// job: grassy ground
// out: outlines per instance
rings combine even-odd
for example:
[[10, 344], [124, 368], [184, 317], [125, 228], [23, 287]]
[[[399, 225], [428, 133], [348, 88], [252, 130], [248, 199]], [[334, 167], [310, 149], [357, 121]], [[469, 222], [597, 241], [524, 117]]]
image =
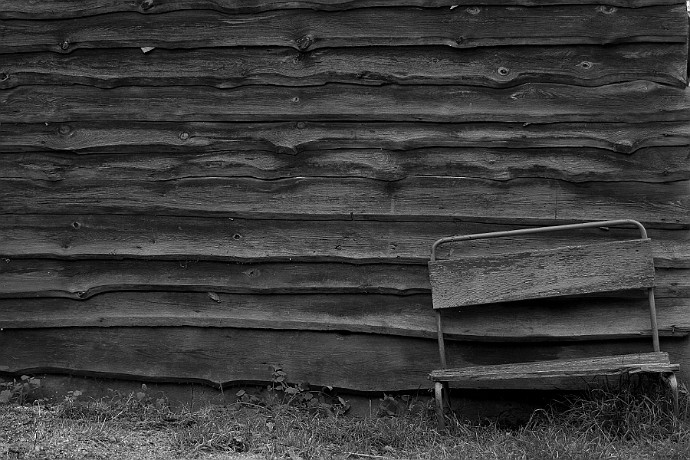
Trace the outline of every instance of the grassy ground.
[[[538, 459], [549, 458], [582, 459], [641, 458], [690, 459], [690, 430], [687, 395], [684, 395], [682, 417], [675, 420], [669, 413], [669, 404], [663, 392], [594, 392], [536, 412], [527, 424], [517, 427], [500, 427], [490, 422], [472, 423], [451, 419], [449, 433], [438, 433], [428, 401], [384, 400], [382, 416], [364, 419], [343, 415], [347, 402], [298, 389], [286, 392], [284, 387], [260, 397], [238, 392], [238, 403], [227, 406], [212, 406], [199, 411], [172, 410], [165, 400], [148, 397], [145, 391], [125, 395], [114, 392], [110, 397], [92, 400], [74, 394], [57, 404], [35, 403], [22, 405], [14, 403], [0, 405], [0, 459], [29, 458], [95, 458], [122, 459], [191, 458], [239, 459], [271, 458], [296, 459], [332, 458], [339, 459], [404, 458], [435, 459]], [[406, 408], [403, 415], [390, 416], [386, 405]]]

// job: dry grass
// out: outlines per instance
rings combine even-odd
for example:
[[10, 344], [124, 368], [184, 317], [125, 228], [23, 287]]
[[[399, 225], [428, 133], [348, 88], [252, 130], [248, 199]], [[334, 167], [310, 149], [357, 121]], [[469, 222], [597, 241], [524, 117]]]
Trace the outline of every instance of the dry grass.
[[258, 458], [307, 459], [331, 458], [336, 459], [404, 458], [417, 459], [525, 459], [562, 458], [567, 459], [690, 458], [690, 427], [687, 421], [688, 410], [687, 395], [684, 399], [682, 419], [675, 419], [670, 415], [667, 397], [663, 392], [635, 392], [627, 390], [616, 392], [595, 391], [586, 397], [574, 397], [550, 409], [537, 411], [525, 426], [505, 428], [489, 422], [480, 424], [451, 420], [449, 433], [438, 433], [432, 412], [418, 409], [415, 415], [362, 419], [277, 402], [239, 403], [225, 407], [213, 406], [199, 411], [171, 410], [163, 399], [153, 400], [138, 393], [123, 395], [114, 393], [111, 398], [78, 401], [72, 398], [55, 405], [0, 405], [0, 458], [97, 458], [122, 459], [191, 458], [241, 459]]

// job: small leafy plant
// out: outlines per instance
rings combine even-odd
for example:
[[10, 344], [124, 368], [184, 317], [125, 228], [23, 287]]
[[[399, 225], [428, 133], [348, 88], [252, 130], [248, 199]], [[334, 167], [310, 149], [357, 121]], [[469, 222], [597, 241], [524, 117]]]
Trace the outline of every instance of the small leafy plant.
[[0, 382], [0, 404], [7, 404], [11, 402], [15, 402], [20, 404], [24, 404], [28, 401], [30, 394], [41, 386], [41, 380], [26, 375], [22, 375], [19, 380], [15, 379], [5, 382]]
[[389, 417], [409, 416], [413, 416], [432, 412], [433, 400], [424, 400], [408, 395], [392, 396], [384, 393], [383, 399], [381, 399], [378, 407], [377, 416], [382, 417], [391, 416]]
[[332, 386], [323, 387], [319, 390], [312, 390], [309, 382], [292, 383], [288, 381], [286, 372], [280, 367], [274, 367], [272, 373], [270, 382], [267, 387], [267, 393], [264, 399], [240, 389], [236, 394], [240, 403], [269, 406], [285, 405], [327, 415], [340, 415], [346, 413], [350, 408], [349, 403], [341, 397], [334, 394]]

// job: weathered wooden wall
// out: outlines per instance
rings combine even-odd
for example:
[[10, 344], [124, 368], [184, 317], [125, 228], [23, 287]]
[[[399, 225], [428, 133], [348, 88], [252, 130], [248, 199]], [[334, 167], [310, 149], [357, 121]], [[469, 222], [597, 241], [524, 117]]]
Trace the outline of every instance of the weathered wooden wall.
[[[292, 379], [362, 391], [427, 388], [426, 374], [438, 364], [426, 262], [432, 241], [443, 236], [585, 220], [635, 218], [648, 225], [655, 259], [662, 344], [690, 379], [690, 127], [690, 94], [687, 90], [688, 26], [685, 2], [673, 0], [399, 0], [394, 6], [383, 0], [266, 1], [262, 0], [68, 0], [35, 2], [0, 0], [0, 372], [64, 372], [220, 383], [269, 380], [273, 365], [282, 366]], [[650, 332], [644, 299], [611, 296], [558, 302], [532, 302], [509, 308], [497, 304], [450, 319], [454, 363], [482, 363], [645, 349]], [[608, 240], [636, 236], [633, 229], [598, 230], [451, 246], [443, 256]], [[504, 345], [504, 338], [524, 343]]]

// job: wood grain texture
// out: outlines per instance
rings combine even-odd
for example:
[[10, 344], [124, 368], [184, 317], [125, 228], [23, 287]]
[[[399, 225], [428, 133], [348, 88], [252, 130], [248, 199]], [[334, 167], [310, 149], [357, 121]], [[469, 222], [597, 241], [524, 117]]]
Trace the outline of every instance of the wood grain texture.
[[654, 287], [654, 267], [651, 254], [650, 240], [629, 240], [618, 242], [602, 243], [499, 255], [480, 256], [428, 262], [434, 309], [456, 308], [491, 303], [605, 292]]
[[[167, 261], [127, 260], [86, 260], [74, 261], [1, 258], [0, 263], [0, 297], [8, 298], [55, 297], [77, 299], [85, 299], [104, 292], [127, 291], [175, 291], [247, 294], [383, 294], [407, 295], [431, 292], [427, 266], [388, 263], [360, 264], [334, 263], [267, 263], [247, 264], [189, 260]], [[687, 269], [673, 269], [657, 268], [656, 275], [658, 297], [690, 297], [690, 277]], [[631, 298], [641, 297], [639, 293], [630, 293]]]
[[546, 389], [589, 389], [593, 381], [598, 381], [602, 378], [619, 378], [626, 375], [642, 373], [671, 373], [679, 370], [678, 364], [670, 364], [668, 353], [662, 352], [634, 354], [573, 359], [497, 365], [493, 366], [474, 366], [461, 368], [434, 370], [430, 375], [431, 381], [454, 381], [454, 387], [484, 389], [515, 388]]
[[[86, 300], [55, 298], [0, 299], [0, 328], [10, 329], [81, 327], [229, 327], [259, 329], [333, 331], [377, 334], [434, 339], [436, 335], [436, 322], [429, 293], [407, 296], [368, 294], [251, 295], [210, 292], [125, 292], [105, 293]], [[448, 339], [470, 341], [519, 341], [540, 342], [609, 340], [629, 338], [651, 337], [647, 301], [640, 299], [616, 299], [588, 298], [547, 302], [526, 302], [516, 305], [490, 305], [460, 313], [444, 312], [444, 331]], [[690, 299], [661, 299], [657, 303], [658, 326], [662, 337], [686, 337], [690, 332]]]
[[[153, 215], [65, 215], [5, 215], [0, 221], [0, 256], [7, 258], [62, 258], [66, 259], [149, 258], [173, 260], [212, 260], [246, 262], [308, 261], [366, 263], [401, 263], [426, 264], [429, 259], [431, 243], [440, 238], [452, 235], [511, 230], [527, 227], [513, 224], [487, 224], [479, 222], [452, 221], [420, 222], [252, 220], [240, 219], [157, 216]], [[609, 228], [605, 230], [589, 229], [568, 233], [555, 232], [536, 236], [482, 240], [443, 245], [438, 253], [441, 258], [497, 254], [513, 251], [516, 246], [528, 251], [572, 244], [583, 244], [635, 238], [640, 235], [635, 229]], [[690, 268], [690, 230], [669, 230], [649, 228], [648, 232], [651, 239], [655, 266], [671, 268]], [[564, 222], [550, 221], [544, 225], [555, 225]]]
[[45, 214], [68, 213], [91, 214], [150, 214], [189, 216], [222, 216], [232, 218], [277, 218], [319, 220], [375, 219], [394, 220], [446, 220], [456, 218], [532, 224], [546, 220], [597, 220], [631, 218], [653, 225], [690, 225], [690, 199], [688, 181], [654, 184], [635, 182], [590, 182], [579, 184], [552, 180], [522, 179], [495, 181], [462, 177], [415, 177], [393, 182], [354, 178], [299, 178], [268, 181], [240, 178], [193, 178], [164, 182], [111, 181], [105, 178], [76, 181], [49, 182], [19, 179], [0, 180], [0, 208], [4, 214]]
[[85, 122], [54, 123], [49, 121], [33, 124], [9, 122], [0, 124], [0, 152], [37, 151], [54, 150], [80, 153], [101, 152], [159, 153], [184, 152], [194, 153], [256, 150], [290, 154], [312, 150], [358, 148], [398, 150], [438, 147], [493, 147], [510, 148], [583, 147], [600, 148], [622, 153], [631, 153], [645, 147], [690, 146], [690, 124], [683, 122], [609, 123], [549, 123], [545, 124], [513, 123], [400, 123], [373, 122], [369, 123], [337, 122], [207, 123], [194, 122], [156, 123], [129, 121], [107, 123], [90, 120]]
[[261, 151], [236, 150], [227, 152], [206, 154], [181, 152], [158, 153], [145, 151], [128, 154], [104, 154], [78, 155], [71, 153], [0, 153], [0, 179], [16, 178], [56, 182], [88, 180], [104, 176], [111, 180], [122, 180], [158, 182], [195, 178], [232, 177], [271, 180], [301, 177], [354, 177], [390, 181], [422, 176], [470, 177], [504, 181], [521, 178], [542, 178], [578, 182], [604, 181], [615, 182], [637, 181], [655, 183], [690, 179], [690, 147], [665, 147], [643, 148], [628, 156], [606, 150], [586, 147], [576, 148], [467, 148], [430, 148], [399, 151], [376, 149], [343, 149], [302, 151], [293, 154]]
[[[155, 14], [173, 11], [200, 9], [231, 13], [245, 13], [298, 8], [328, 11], [336, 11], [355, 8], [386, 7], [391, 5], [388, 0], [293, 0], [159, 0], [148, 2], [133, 0], [126, 1], [108, 0], [63, 0], [47, 2], [27, 2], [23, 0], [0, 0], [0, 19], [50, 19], [89, 16], [115, 12], [136, 12], [148, 14]], [[449, 0], [398, 0], [394, 6], [409, 6], [433, 8], [439, 7], [489, 5], [533, 6], [556, 5], [580, 5], [585, 4], [608, 5], [626, 8], [634, 8], [661, 5], [676, 5], [683, 3], [676, 0], [473, 0], [469, 1]]]
[[187, 87], [123, 87], [108, 89], [88, 87], [44, 86], [19, 87], [0, 92], [0, 122], [42, 123], [48, 120], [56, 122], [127, 120], [153, 121], [343, 121], [509, 122], [530, 123], [579, 122], [621, 122], [690, 121], [690, 93], [681, 89], [647, 82], [638, 81], [591, 88], [564, 85], [528, 84], [513, 88], [497, 89], [463, 86], [447, 86], [442, 92], [432, 86], [393, 86], [377, 87], [331, 84], [318, 87], [301, 87], [249, 86], [226, 90], [199, 86]]
[[[657, 268], [659, 321], [664, 338], [685, 337], [690, 333], [690, 233], [690, 99], [684, 87], [688, 25], [685, 4], [674, 0], [481, 0], [474, 2], [402, 0], [393, 7], [382, 0], [164, 0], [0, 1], [0, 285], [0, 372], [46, 371], [206, 383], [266, 382], [274, 366], [282, 366], [292, 379], [362, 391], [415, 390], [428, 387], [427, 374], [437, 361], [434, 318], [426, 264], [430, 242], [439, 236], [597, 218], [636, 217], [649, 226]], [[452, 366], [482, 365], [529, 359], [569, 358], [650, 349], [645, 302], [633, 295], [489, 306], [446, 318]], [[635, 232], [629, 229], [589, 230], [579, 235], [507, 241], [489, 249], [480, 243], [448, 246], [445, 257], [503, 253], [513, 245], [536, 252], [552, 244], [606, 242]], [[664, 345], [690, 370], [687, 341], [665, 341]]]
[[[438, 365], [437, 345], [434, 340], [366, 334], [344, 334], [303, 331], [279, 331], [224, 328], [77, 328], [6, 330], [0, 335], [0, 371], [18, 373], [58, 372], [85, 375], [112, 376], [170, 381], [200, 381], [215, 384], [254, 381], [268, 382], [274, 366], [282, 367], [292, 381], [308, 381], [313, 385], [331, 385], [335, 387], [363, 391], [416, 390], [429, 387], [428, 373]], [[652, 347], [644, 341], [615, 341], [606, 343], [583, 343], [545, 347], [534, 344], [485, 344], [449, 343], [450, 366], [494, 364], [520, 360], [528, 356], [534, 359], [565, 359], [603, 354], [620, 354], [645, 351]], [[681, 363], [681, 369], [686, 369], [687, 358], [676, 361], [674, 353], [682, 351], [684, 342], [662, 343], [662, 349], [670, 352], [673, 361]]]
[[246, 264], [211, 262], [192, 260], [170, 261], [122, 260], [94, 260], [71, 262], [58, 260], [4, 259], [4, 263], [0, 263], [0, 297], [32, 297], [45, 296], [81, 299], [105, 292], [121, 290], [145, 291], [150, 290], [278, 294], [283, 293], [380, 293], [409, 294], [429, 291], [428, 278], [425, 266], [406, 265], [323, 263], [288, 263]]
[[657, 269], [657, 280], [659, 284], [665, 286], [659, 291], [664, 293], [659, 296], [666, 297], [684, 297], [685, 295], [687, 285], [687, 281], [690, 277], [690, 273], [684, 273], [684, 270], [664, 269]]
[[623, 355], [592, 357], [572, 359], [565, 361], [558, 360], [514, 363], [484, 366], [473, 366], [462, 369], [438, 369], [430, 372], [430, 379], [434, 381], [440, 381], [457, 378], [470, 378], [474, 375], [479, 373], [500, 379], [500, 374], [511, 374], [518, 379], [524, 372], [535, 373], [542, 373], [547, 376], [553, 373], [563, 374], [570, 370], [576, 372], [590, 372], [599, 369], [604, 370], [608, 369], [614, 372], [619, 372], [620, 366], [635, 365], [641, 366], [648, 365], [669, 365], [671, 361], [667, 352], [647, 352]]
[[465, 48], [484, 46], [602, 44], [637, 42], [687, 43], [688, 24], [685, 4], [650, 6], [642, 9], [621, 9], [592, 5], [544, 6], [539, 8], [495, 6], [460, 8], [372, 8], [345, 10], [337, 14], [311, 10], [285, 10], [251, 14], [221, 14], [206, 10], [175, 11], [162, 16], [141, 14], [134, 12], [112, 13], [76, 19], [31, 21], [21, 19], [0, 21], [0, 30], [4, 39], [0, 46], [0, 53], [7, 53], [45, 50], [64, 53], [83, 48], [129, 48], [152, 47], [171, 49], [209, 47], [266, 46], [290, 47], [303, 51], [320, 48], [363, 46], [426, 46], [435, 45]]
[[559, 83], [592, 86], [636, 80], [645, 80], [686, 87], [687, 47], [683, 44], [633, 44], [613, 46], [509, 47], [467, 49], [462, 52], [442, 47], [393, 47], [329, 48], [303, 52], [288, 48], [210, 48], [185, 51], [158, 49], [145, 54], [139, 49], [79, 50], [69, 55], [50, 53], [24, 53], [4, 55], [0, 67], [0, 90], [23, 85], [86, 85], [108, 88], [131, 85], [142, 86], [206, 85], [221, 88], [230, 88], [247, 85], [311, 86], [335, 82], [359, 85], [418, 84], [453, 84], [507, 87], [530, 82]]

